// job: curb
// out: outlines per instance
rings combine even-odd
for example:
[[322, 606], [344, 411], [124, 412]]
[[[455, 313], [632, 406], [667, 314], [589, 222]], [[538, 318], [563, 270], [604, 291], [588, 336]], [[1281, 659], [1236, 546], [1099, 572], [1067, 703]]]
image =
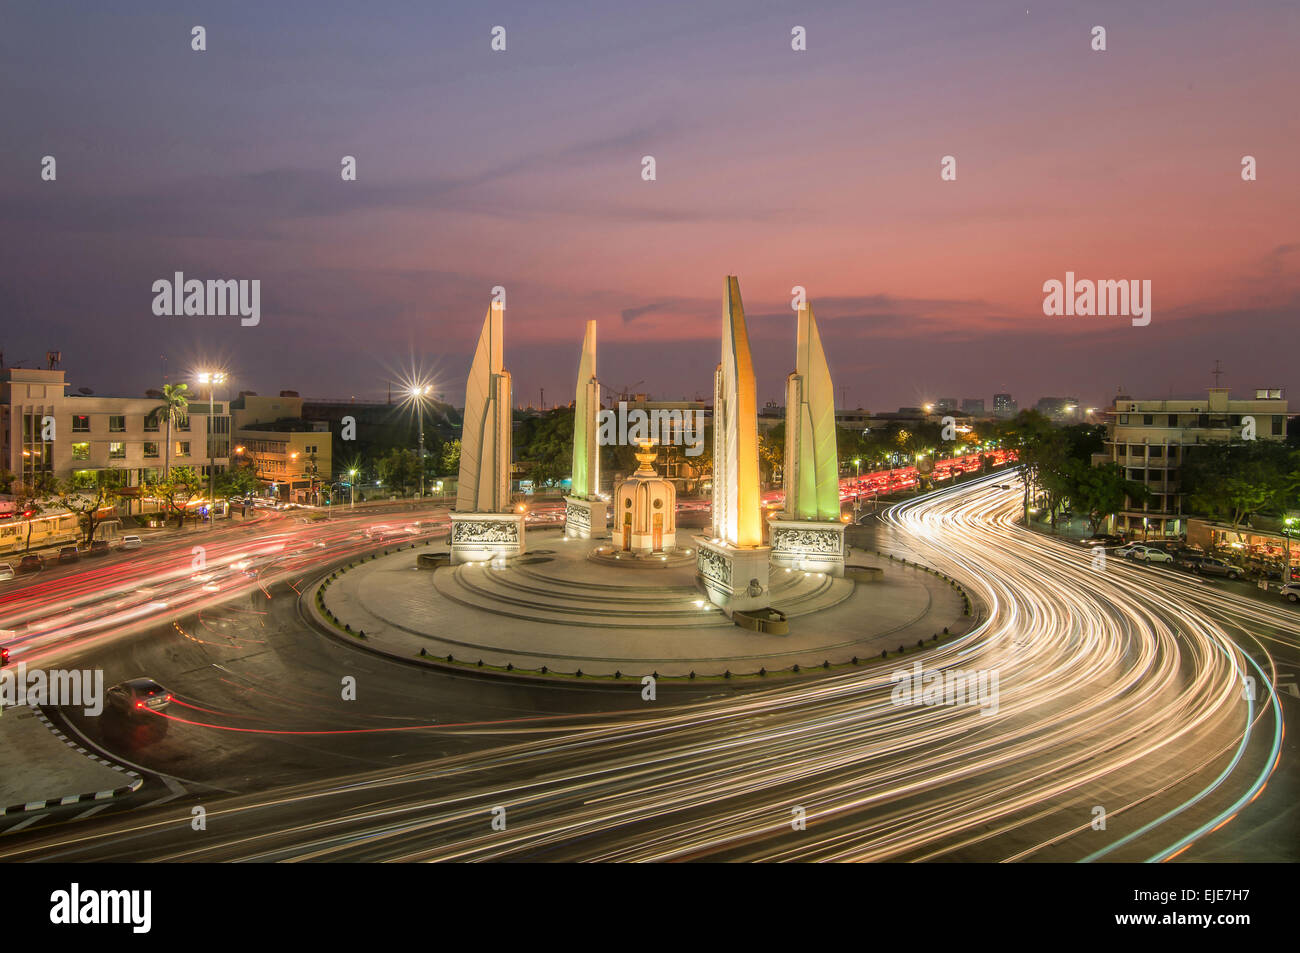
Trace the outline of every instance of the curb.
[[103, 801], [136, 791], [142, 786], [144, 780], [138, 773], [107, 761], [70, 739], [50, 721], [41, 708], [32, 705], [32, 711], [46, 728], [67, 746], [73, 748], [79, 753], [119, 772], [132, 779], [128, 784], [111, 789], [28, 802], [6, 807], [0, 812], [0, 816], [43, 810], [50, 808], [84, 802]]

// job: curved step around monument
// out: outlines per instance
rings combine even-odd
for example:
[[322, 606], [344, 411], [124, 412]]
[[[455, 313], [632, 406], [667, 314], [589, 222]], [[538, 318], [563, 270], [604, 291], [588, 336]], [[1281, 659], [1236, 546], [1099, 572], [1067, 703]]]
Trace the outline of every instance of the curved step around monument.
[[[643, 628], [705, 627], [729, 624], [728, 620], [691, 586], [600, 586], [581, 581], [547, 576], [543, 572], [516, 566], [500, 569], [472, 566], [437, 570], [433, 581], [440, 595], [464, 605], [507, 616], [561, 624]], [[773, 574], [773, 605], [791, 618], [834, 606], [852, 594], [853, 582], [797, 572]]]

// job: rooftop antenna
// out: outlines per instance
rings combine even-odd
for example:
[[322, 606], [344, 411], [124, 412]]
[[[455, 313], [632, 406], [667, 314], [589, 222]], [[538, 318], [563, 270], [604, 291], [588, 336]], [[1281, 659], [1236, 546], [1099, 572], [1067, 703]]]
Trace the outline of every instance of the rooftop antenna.
[[1220, 378], [1224, 373], [1221, 369], [1221, 363], [1217, 358], [1216, 360], [1214, 369], [1212, 373], [1215, 379], [1215, 387], [1218, 388], [1220, 384]]
[[47, 370], [53, 370], [57, 369], [61, 361], [61, 351], [51, 350], [46, 352]]

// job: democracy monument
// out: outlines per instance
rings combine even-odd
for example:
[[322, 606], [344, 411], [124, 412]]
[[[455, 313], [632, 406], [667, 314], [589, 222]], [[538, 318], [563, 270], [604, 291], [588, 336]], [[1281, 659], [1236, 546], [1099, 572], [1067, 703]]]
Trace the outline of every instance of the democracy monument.
[[759, 477], [756, 380], [738, 278], [728, 276], [723, 294], [719, 360], [714, 375], [712, 504], [702, 527], [683, 529], [674, 485], [654, 469], [659, 446], [653, 437], [631, 439], [639, 467], [602, 495], [600, 480], [601, 407], [596, 322], [588, 320], [577, 366], [571, 488], [555, 523], [511, 497], [511, 377], [504, 365], [504, 307], [494, 301], [484, 319], [466, 384], [460, 475], [446, 554], [404, 549], [361, 564], [322, 584], [315, 611], [335, 629], [364, 633], [367, 646], [390, 654], [523, 672], [608, 676], [654, 672], [702, 677], [799, 669], [801, 665], [845, 664], [897, 649], [960, 622], [965, 595], [918, 568], [901, 569], [871, 552], [850, 551], [840, 501], [833, 384], [812, 306], [797, 308], [794, 370], [786, 380], [784, 500], [766, 519]]

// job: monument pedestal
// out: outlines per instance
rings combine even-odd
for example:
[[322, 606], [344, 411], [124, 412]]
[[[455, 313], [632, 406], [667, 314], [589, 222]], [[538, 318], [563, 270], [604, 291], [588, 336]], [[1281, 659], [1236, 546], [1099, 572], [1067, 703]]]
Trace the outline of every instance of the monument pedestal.
[[713, 542], [707, 537], [694, 537], [697, 548], [696, 579], [714, 605], [718, 605], [729, 618], [737, 611], [749, 611], [767, 608], [770, 604], [769, 569], [770, 547], [762, 546], [740, 548]]
[[828, 522], [776, 518], [768, 521], [772, 563], [776, 566], [811, 572], [822, 572], [839, 577], [844, 576], [847, 551], [845, 540], [846, 523], [840, 522]]
[[472, 562], [492, 561], [497, 558], [508, 558], [525, 553], [525, 516], [521, 513], [453, 513], [449, 515], [451, 519], [451, 564], [456, 565]]
[[609, 534], [608, 525], [608, 503], [601, 500], [592, 500], [570, 497], [565, 497], [566, 508], [565, 533], [566, 538], [589, 539], [607, 538]]

